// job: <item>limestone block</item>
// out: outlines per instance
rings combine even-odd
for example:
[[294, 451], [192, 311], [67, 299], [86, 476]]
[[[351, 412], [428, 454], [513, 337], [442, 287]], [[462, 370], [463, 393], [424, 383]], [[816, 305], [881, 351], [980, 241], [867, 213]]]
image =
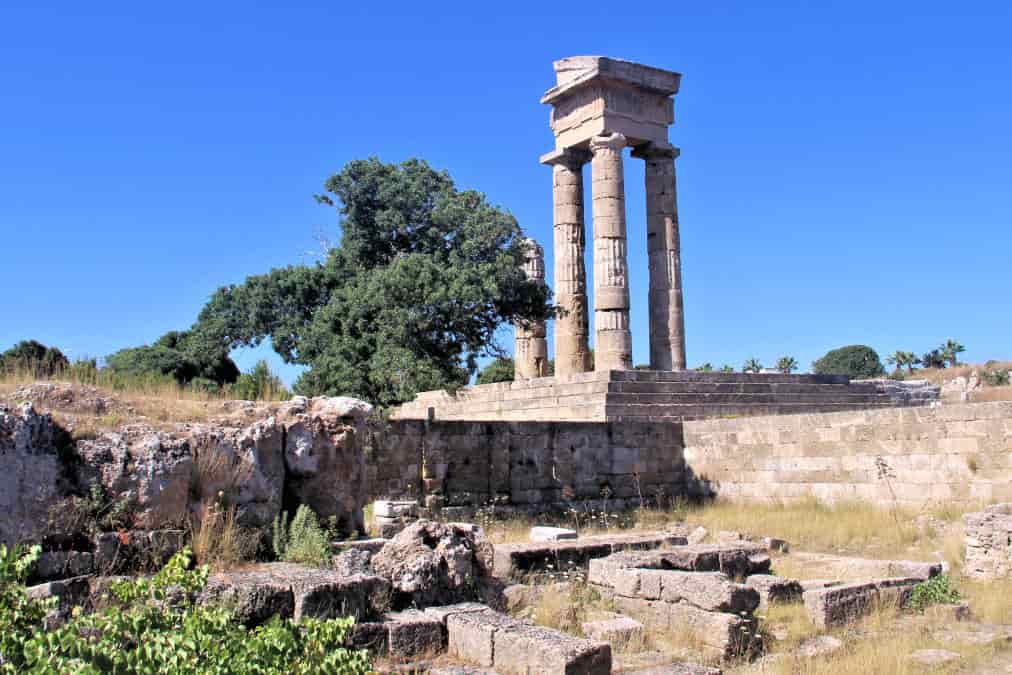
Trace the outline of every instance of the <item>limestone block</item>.
[[434, 654], [442, 651], [445, 645], [442, 621], [437, 617], [422, 611], [414, 610], [406, 610], [384, 615], [383, 620], [387, 625], [389, 655], [407, 657], [425, 654]]
[[418, 504], [414, 501], [377, 500], [373, 504], [373, 513], [375, 517], [398, 518], [402, 516], [413, 517], [417, 517], [418, 513]]
[[555, 541], [564, 540], [575, 540], [578, 536], [576, 531], [570, 529], [544, 526], [534, 526], [530, 532], [530, 541], [535, 542]]
[[494, 647], [493, 638], [497, 629], [504, 625], [508, 625], [511, 620], [498, 613], [489, 610], [485, 612], [457, 614], [449, 616], [446, 623], [448, 635], [448, 651], [451, 656], [485, 667], [494, 666], [493, 651]]
[[821, 629], [845, 624], [869, 613], [876, 603], [887, 601], [900, 601], [918, 581], [914, 579], [891, 579], [877, 581], [842, 584], [826, 588], [807, 590], [802, 594], [806, 610], [813, 623]]
[[759, 594], [755, 589], [739, 584], [732, 583], [725, 574], [717, 572], [698, 572], [664, 571], [662, 578], [662, 586], [661, 599], [667, 602], [675, 603], [685, 601], [701, 609], [709, 611], [739, 613], [750, 613], [758, 607], [760, 601]]
[[644, 633], [644, 628], [643, 624], [628, 617], [622, 616], [617, 616], [613, 618], [582, 623], [582, 630], [584, 635], [594, 640], [606, 642], [613, 645], [621, 646], [642, 640]]
[[610, 644], [575, 638], [560, 632], [538, 626], [518, 622], [495, 630], [493, 637], [494, 669], [502, 675], [526, 675], [530, 673], [549, 675], [607, 675], [611, 673], [612, 658]]
[[759, 593], [760, 603], [759, 607], [764, 610], [771, 604], [791, 603], [800, 600], [804, 590], [801, 583], [797, 581], [776, 576], [763, 574], [757, 574], [748, 576], [745, 583], [748, 587], [753, 588]]

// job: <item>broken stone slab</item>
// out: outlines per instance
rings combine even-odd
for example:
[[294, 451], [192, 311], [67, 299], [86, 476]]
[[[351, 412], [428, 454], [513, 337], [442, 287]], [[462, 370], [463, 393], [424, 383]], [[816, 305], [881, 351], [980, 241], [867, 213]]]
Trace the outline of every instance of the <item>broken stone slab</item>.
[[817, 566], [829, 576], [847, 579], [863, 579], [908, 577], [923, 581], [941, 574], [943, 570], [943, 562], [928, 562], [868, 559], [807, 552], [795, 552], [792, 557], [802, 562]]
[[418, 503], [414, 501], [378, 500], [373, 503], [373, 513], [375, 517], [394, 518], [399, 518], [403, 516], [412, 518], [417, 517], [419, 509]]
[[668, 533], [658, 533], [646, 535], [626, 534], [592, 536], [573, 541], [543, 542], [494, 545], [493, 575], [499, 578], [506, 579], [523, 573], [550, 570], [556, 571], [586, 567], [590, 560], [605, 557], [619, 551], [630, 550], [648, 550], [668, 546], [683, 546], [686, 540], [684, 536]]
[[891, 603], [902, 604], [919, 580], [912, 578], [897, 578], [844, 584], [826, 588], [809, 590], [803, 593], [803, 601], [809, 617], [816, 626], [823, 629], [844, 624], [870, 613], [875, 606]]
[[594, 640], [606, 642], [610, 644], [623, 646], [641, 640], [644, 636], [644, 627], [642, 623], [628, 617], [619, 615], [613, 618], [583, 623], [581, 627], [585, 636]]
[[370, 538], [336, 541], [332, 542], [332, 551], [335, 555], [348, 550], [364, 550], [375, 555], [385, 544], [390, 540], [386, 538], [377, 537]]
[[531, 527], [530, 536], [530, 541], [535, 542], [543, 542], [567, 540], [574, 540], [578, 538], [577, 531], [564, 528], [540, 526]]
[[201, 596], [200, 601], [222, 603], [231, 608], [241, 622], [247, 625], [259, 625], [273, 616], [291, 617], [297, 620], [308, 617], [325, 619], [349, 616], [361, 619], [381, 613], [390, 597], [390, 585], [385, 579], [371, 575], [344, 576], [331, 570], [323, 570], [290, 563], [263, 563], [241, 570], [212, 574]]
[[747, 577], [745, 585], [756, 590], [759, 594], [760, 602], [759, 607], [764, 610], [771, 604], [786, 604], [800, 601], [803, 593], [802, 584], [797, 581], [772, 575], [757, 574]]
[[827, 635], [820, 635], [807, 638], [801, 642], [798, 648], [798, 655], [809, 658], [827, 655], [835, 652], [843, 647], [842, 641], [835, 637]]
[[451, 655], [470, 661], [481, 667], [491, 667], [503, 675], [536, 673], [548, 675], [568, 675], [573, 674], [606, 675], [611, 672], [611, 648], [608, 644], [578, 638], [489, 610], [490, 611], [454, 614], [447, 618], [448, 648]]
[[962, 658], [961, 654], [947, 650], [937, 649], [922, 649], [912, 652], [908, 657], [910, 660], [923, 665], [930, 666], [938, 666], [955, 662]]

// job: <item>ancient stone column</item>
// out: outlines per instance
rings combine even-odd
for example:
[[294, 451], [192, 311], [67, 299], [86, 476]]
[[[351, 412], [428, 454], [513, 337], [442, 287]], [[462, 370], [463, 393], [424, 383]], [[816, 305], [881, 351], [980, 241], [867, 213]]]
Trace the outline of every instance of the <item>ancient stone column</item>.
[[566, 150], [554, 153], [544, 161], [553, 165], [554, 237], [554, 270], [555, 300], [561, 311], [555, 320], [555, 376], [562, 376], [589, 371], [589, 341], [588, 308], [585, 265], [584, 261], [585, 239], [583, 174], [582, 167], [590, 157], [584, 152]]
[[[532, 321], [528, 322], [518, 322], [515, 326], [515, 381], [545, 377], [548, 369], [548, 352], [546, 336], [546, 326], [544, 321]], [[527, 255], [523, 268], [527, 278], [541, 285], [545, 284], [544, 250], [535, 240], [527, 239], [525, 243], [527, 247]]]
[[667, 145], [650, 144], [636, 150], [633, 155], [645, 159], [645, 174], [647, 221], [647, 243], [649, 266], [649, 319], [650, 365], [653, 370], [684, 370], [686, 365], [683, 300], [680, 255], [680, 241], [676, 192], [676, 178], [674, 161], [679, 155], [679, 149]]
[[595, 371], [632, 369], [632, 341], [629, 323], [629, 296], [623, 167], [622, 153], [627, 143], [625, 135], [614, 133], [604, 136], [595, 136], [589, 141], [592, 155], [592, 197], [595, 283], [594, 293], [595, 313]]

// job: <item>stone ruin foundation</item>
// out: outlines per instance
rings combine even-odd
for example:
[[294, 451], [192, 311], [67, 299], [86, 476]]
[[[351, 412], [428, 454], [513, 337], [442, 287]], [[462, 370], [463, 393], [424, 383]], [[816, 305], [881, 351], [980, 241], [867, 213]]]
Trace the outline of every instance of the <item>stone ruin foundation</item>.
[[1006, 578], [1012, 577], [1012, 502], [990, 506], [982, 512], [971, 513], [964, 515], [966, 530], [965, 565], [964, 570], [967, 575], [982, 580]]

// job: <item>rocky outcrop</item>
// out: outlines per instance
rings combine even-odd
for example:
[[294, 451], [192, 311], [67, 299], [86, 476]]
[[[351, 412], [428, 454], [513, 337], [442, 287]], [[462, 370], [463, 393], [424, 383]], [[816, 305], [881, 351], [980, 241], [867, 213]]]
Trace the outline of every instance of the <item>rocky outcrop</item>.
[[28, 402], [15, 408], [0, 406], [0, 543], [12, 544], [23, 540], [38, 540], [44, 535], [50, 506], [59, 496], [61, 479], [65, 472], [57, 448], [59, 431], [48, 414], [40, 416]]
[[[150, 530], [179, 527], [198, 520], [211, 508], [234, 507], [238, 524], [252, 528], [267, 527], [281, 511], [305, 503], [324, 519], [332, 517], [343, 533], [365, 532], [362, 510], [368, 494], [362, 442], [371, 405], [352, 398], [298, 397], [283, 403], [222, 402], [214, 405], [219, 414], [200, 422], [165, 423], [134, 414], [133, 409], [91, 388], [57, 384], [40, 384], [18, 388], [7, 400], [32, 396], [58, 407], [77, 437], [76, 441], [47, 414], [38, 414], [31, 403], [0, 407], [0, 542], [40, 541], [49, 534], [80, 534], [68, 530], [81, 527], [71, 498], [90, 494], [93, 486], [100, 486], [104, 497], [130, 515], [122, 526]], [[130, 422], [111, 429], [94, 429], [95, 416], [111, 413], [126, 415]], [[53, 509], [63, 512], [50, 524]]]
[[371, 559], [373, 572], [389, 579], [396, 595], [394, 604], [422, 606], [445, 605], [477, 599], [479, 595], [478, 586], [492, 574], [492, 547], [479, 529], [460, 524], [445, 524], [421, 519], [401, 531]]

